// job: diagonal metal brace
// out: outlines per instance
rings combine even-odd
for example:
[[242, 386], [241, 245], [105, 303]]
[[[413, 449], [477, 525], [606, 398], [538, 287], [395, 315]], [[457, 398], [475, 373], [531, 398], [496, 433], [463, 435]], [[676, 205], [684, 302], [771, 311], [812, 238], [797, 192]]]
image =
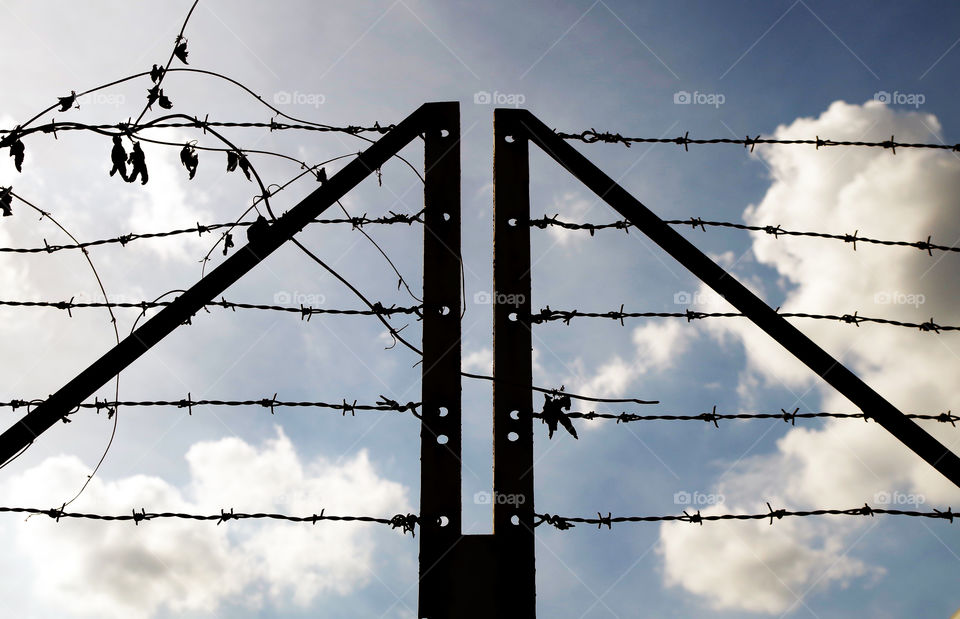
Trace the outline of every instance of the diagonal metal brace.
[[257, 235], [253, 239], [148, 321], [7, 430], [0, 437], [0, 463], [6, 462], [142, 355], [251, 270], [292, 237], [424, 131], [432, 111], [440, 103], [426, 103], [360, 154], [335, 175]]
[[502, 109], [495, 112], [514, 119], [518, 129], [546, 153], [702, 281], [708, 285], [796, 357], [913, 451], [956, 485], [960, 487], [960, 458], [925, 431], [843, 365], [792, 325], [672, 228], [527, 110]]

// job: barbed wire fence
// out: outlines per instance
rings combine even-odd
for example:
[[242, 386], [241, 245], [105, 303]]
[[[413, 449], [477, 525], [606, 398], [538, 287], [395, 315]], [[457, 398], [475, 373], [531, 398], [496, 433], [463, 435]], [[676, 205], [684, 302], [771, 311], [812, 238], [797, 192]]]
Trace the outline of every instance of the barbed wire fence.
[[[119, 343], [114, 309], [137, 309], [142, 314], [171, 305], [174, 301], [111, 301], [89, 254], [91, 248], [190, 235], [220, 234], [202, 262], [204, 266], [218, 247], [225, 257], [234, 245], [232, 236], [237, 229], [253, 232], [262, 220], [244, 220], [255, 215], [268, 221], [277, 219], [269, 200], [304, 177], [326, 183], [326, 166], [355, 154], [351, 153], [313, 164], [284, 153], [242, 148], [217, 131], [235, 128], [344, 134], [371, 143], [367, 134], [384, 135], [396, 126], [391, 123], [338, 126], [320, 124], [288, 116], [245, 85], [222, 73], [172, 65], [175, 58], [186, 64], [187, 16], [167, 64], [80, 92], [75, 91], [16, 127], [0, 129], [0, 149], [7, 148], [18, 172], [26, 160], [26, 140], [45, 135], [60, 139], [58, 133], [87, 132], [111, 138], [122, 154], [111, 160], [129, 183], [120, 162], [131, 164], [145, 185], [148, 171], [139, 143], [179, 148], [182, 163], [191, 180], [199, 163], [198, 151], [226, 155], [227, 171], [239, 170], [246, 179], [257, 184], [258, 192], [237, 220], [163, 231], [142, 231], [80, 242], [48, 212], [8, 187], [0, 187], [0, 206], [3, 216], [14, 216], [14, 199], [53, 222], [73, 242], [16, 247], [0, 247], [0, 253], [37, 255], [79, 250], [97, 279], [104, 301], [0, 300], [2, 307], [48, 308], [66, 311], [69, 317], [75, 309], [107, 309]], [[96, 467], [76, 496], [56, 508], [0, 506], [0, 513], [45, 515], [57, 522], [70, 519], [141, 523], [165, 518], [216, 522], [268, 519], [311, 524], [328, 521], [382, 524], [412, 535], [422, 518], [415, 514], [398, 514], [389, 518], [367, 516], [314, 514], [302, 516], [222, 509], [218, 515], [138, 511], [114, 515], [65, 511], [95, 475], [112, 444], [121, 407], [171, 407], [193, 413], [197, 407], [259, 407], [273, 414], [277, 408], [322, 408], [346, 416], [359, 412], [407, 414], [419, 419], [422, 402], [398, 402], [381, 395], [376, 403], [282, 400], [275, 395], [258, 399], [204, 399], [134, 400], [121, 399], [118, 375], [113, 398], [85, 402], [62, 418], [64, 422], [82, 409], [105, 413], [114, 423], [109, 443]], [[426, 308], [384, 250], [363, 229], [369, 226], [423, 224], [423, 211], [373, 217], [352, 215], [340, 204], [344, 217], [313, 220], [317, 225], [347, 225], [363, 234], [384, 257], [403, 286], [420, 305], [398, 306], [369, 301], [357, 288], [297, 242], [305, 254], [334, 275], [360, 299], [367, 309], [344, 309], [221, 301], [205, 304], [205, 308], [293, 313], [305, 321], [318, 314], [370, 316], [380, 320], [393, 338], [421, 357], [423, 352], [404, 339], [388, 319], [401, 315], [421, 319]], [[656, 404], [655, 400], [632, 398], [599, 398], [552, 387], [527, 386], [547, 395], [543, 410], [528, 413], [554, 429], [561, 422], [576, 437], [570, 419], [615, 420], [617, 424], [644, 421], [701, 421], [718, 427], [721, 420], [779, 420], [794, 426], [797, 419], [828, 418], [871, 421], [870, 413], [793, 412], [718, 413], [715, 405], [711, 411], [692, 414], [641, 414], [633, 412], [568, 411], [570, 398], [597, 402]], [[154, 104], [169, 110], [174, 104], [161, 87], [165, 75], [180, 72], [230, 83], [271, 110], [275, 116], [268, 121], [222, 121], [171, 113], [148, 122], [140, 122]], [[705, 522], [740, 520], [768, 520], [771, 525], [784, 518], [822, 516], [872, 517], [882, 515], [954, 521], [952, 508], [927, 512], [869, 507], [805, 510], [774, 509], [767, 503], [768, 512], [745, 514], [705, 514], [684, 512], [678, 515], [614, 516], [597, 512], [597, 518], [537, 513], [534, 526], [546, 524], [562, 531], [581, 523], [611, 529], [613, 524], [675, 521], [701, 525]], [[586, 143], [631, 144], [643, 143], [680, 145], [739, 145], [752, 152], [756, 145], [882, 148], [896, 154], [896, 149], [923, 149], [960, 153], [960, 145], [900, 142], [894, 139], [876, 142], [823, 139], [781, 139], [760, 137], [695, 139], [686, 134], [676, 138], [630, 137], [591, 129], [577, 133], [556, 132], [561, 139]], [[78, 97], [144, 77], [151, 78], [146, 105], [136, 121], [94, 125], [64, 120], [33, 124], [55, 110], [65, 114], [74, 108]], [[931, 235], [921, 241], [887, 240], [854, 234], [789, 230], [777, 225], [756, 225], [691, 217], [684, 220], [666, 220], [667, 224], [706, 231], [709, 226], [784, 237], [804, 237], [843, 242], [856, 250], [856, 243], [917, 249], [933, 257], [933, 252], [958, 253], [960, 246], [933, 243]], [[629, 318], [682, 318], [688, 323], [700, 319], [744, 317], [739, 312], [626, 312], [623, 305], [617, 310], [598, 312], [544, 308], [520, 319], [531, 325], [591, 318], [623, 322]], [[779, 313], [784, 317], [831, 321], [858, 326], [863, 323], [908, 328], [935, 334], [960, 330], [960, 326], [939, 324], [934, 321], [914, 322], [863, 316], [856, 311], [851, 314]], [[628, 234], [633, 225], [625, 220], [608, 223], [570, 222], [546, 215], [526, 222], [529, 227], [543, 230], [551, 227], [585, 231], [622, 230]], [[275, 157], [297, 165], [300, 171], [282, 184], [266, 184], [254, 166], [253, 157]], [[171, 129], [192, 129], [214, 137], [222, 146], [164, 141], [144, 134]], [[908, 418], [955, 425], [960, 417], [948, 411], [940, 413], [907, 413]], [[10, 399], [0, 404], [14, 411], [39, 405], [44, 399]], [[463, 377], [494, 381], [496, 377], [462, 371]], [[399, 158], [423, 182], [423, 177], [409, 161]], [[134, 153], [126, 153], [123, 139], [134, 146]], [[377, 170], [378, 184], [383, 182], [381, 170]]]

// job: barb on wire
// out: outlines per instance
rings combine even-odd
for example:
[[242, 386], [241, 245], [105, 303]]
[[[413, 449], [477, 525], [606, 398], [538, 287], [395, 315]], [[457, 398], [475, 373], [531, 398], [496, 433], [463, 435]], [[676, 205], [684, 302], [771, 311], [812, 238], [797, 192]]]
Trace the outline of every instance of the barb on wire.
[[568, 133], [555, 131], [560, 139], [579, 141], [586, 143], [620, 143], [627, 147], [634, 143], [673, 144], [683, 146], [686, 151], [689, 145], [725, 144], [740, 145], [753, 151], [754, 147], [759, 144], [794, 145], [812, 145], [816, 147], [841, 146], [874, 147], [888, 149], [894, 154], [897, 148], [911, 148], [944, 150], [960, 152], [960, 144], [944, 144], [897, 142], [894, 135], [889, 140], [871, 141], [831, 140], [817, 136], [813, 139], [788, 139], [756, 137], [751, 139], [748, 134], [744, 139], [730, 138], [715, 138], [703, 139], [689, 138], [689, 131], [676, 138], [626, 137], [618, 133], [598, 131], [592, 128], [578, 133]]
[[[800, 413], [798, 407], [789, 413], [783, 408], [780, 413], [717, 413], [714, 405], [712, 411], [695, 414], [668, 414], [642, 415], [628, 412], [612, 413], [571, 411], [563, 413], [567, 418], [591, 420], [597, 419], [614, 420], [619, 424], [640, 421], [698, 421], [705, 422], [719, 428], [718, 420], [732, 420], [777, 419], [796, 426], [796, 419], [828, 418], [871, 420], [873, 416], [863, 413], [813, 412]], [[948, 423], [955, 427], [960, 418], [949, 410], [943, 413], [934, 414], [920, 413], [905, 413], [907, 418]], [[531, 417], [545, 419], [544, 413], [533, 412]]]
[[699, 510], [692, 514], [686, 511], [679, 515], [639, 516], [622, 516], [614, 517], [609, 513], [604, 517], [599, 511], [596, 518], [553, 515], [546, 513], [535, 513], [534, 528], [545, 523], [562, 531], [572, 528], [577, 524], [595, 524], [601, 529], [604, 525], [610, 530], [615, 523], [658, 522], [676, 521], [702, 525], [706, 521], [741, 520], [769, 520], [769, 524], [787, 517], [804, 517], [830, 515], [857, 516], [892, 515], [946, 520], [953, 524], [955, 514], [949, 506], [945, 511], [935, 510], [928, 512], [909, 510], [874, 508], [865, 503], [864, 506], [846, 509], [789, 510], [783, 509], [774, 510], [767, 502], [768, 511], [764, 513], [746, 514], [701, 514]]
[[[679, 226], [690, 226], [704, 230], [707, 226], [728, 228], [748, 231], [763, 232], [777, 238], [784, 236], [810, 237], [834, 240], [850, 243], [855, 251], [857, 242], [887, 246], [911, 247], [926, 252], [932, 257], [932, 250], [960, 253], [960, 245], [949, 246], [932, 243], [932, 236], [927, 236], [927, 240], [914, 242], [897, 240], [885, 240], [859, 236], [859, 229], [852, 234], [839, 234], [809, 231], [799, 231], [783, 229], [780, 225], [769, 225], [761, 226], [722, 221], [710, 221], [697, 217], [691, 217], [684, 220], [676, 219], [663, 221], [668, 224]], [[572, 230], [587, 230], [592, 237], [596, 231], [608, 229], [623, 230], [628, 233], [634, 225], [625, 219], [603, 224], [569, 222], [559, 219], [559, 214], [549, 217], [545, 215], [538, 219], [532, 219], [528, 222], [530, 226], [542, 229], [551, 226]]]
[[[318, 314], [391, 316], [395, 314], [411, 314], [421, 317], [422, 306], [394, 306], [386, 307], [378, 302], [368, 309], [351, 309], [319, 308], [302, 305], [298, 307], [230, 302], [222, 298], [220, 301], [213, 301], [205, 304], [204, 308], [215, 307], [234, 310], [238, 309], [283, 312], [297, 314], [304, 320], [309, 321], [311, 316]], [[44, 307], [65, 310], [72, 318], [72, 310], [79, 308], [133, 308], [145, 312], [150, 309], [162, 308], [170, 305], [175, 301], [102, 302], [76, 302], [72, 299], [65, 301], [28, 301], [0, 300], [0, 306], [19, 307]]]
[[403, 533], [409, 532], [415, 536], [414, 528], [419, 522], [419, 517], [414, 514], [398, 514], [390, 518], [350, 515], [328, 515], [323, 511], [306, 516], [297, 516], [278, 513], [265, 513], [261, 512], [249, 513], [235, 512], [233, 508], [228, 511], [223, 508], [219, 514], [204, 515], [174, 512], [148, 512], [142, 507], [139, 512], [134, 509], [128, 514], [110, 515], [91, 513], [66, 512], [63, 507], [48, 509], [0, 506], [0, 513], [14, 513], [34, 515], [45, 515], [59, 523], [61, 519], [81, 519], [105, 521], [129, 521], [137, 525], [142, 522], [160, 519], [178, 519], [202, 521], [213, 521], [219, 524], [232, 520], [247, 520], [268, 519], [295, 522], [307, 522], [313, 524], [324, 521], [372, 523], [387, 525], [394, 529], [401, 528]]
[[[622, 305], [620, 310], [604, 312], [585, 312], [578, 310], [555, 310], [547, 306], [529, 317], [530, 324], [539, 324], [556, 321], [560, 321], [567, 325], [575, 318], [596, 318], [616, 320], [623, 324], [624, 318], [683, 318], [690, 322], [697, 319], [714, 318], [729, 318], [746, 317], [740, 312], [701, 312], [687, 309], [683, 312], [625, 312]], [[835, 315], [831, 314], [817, 314], [802, 312], [780, 312], [779, 315], [785, 318], [801, 318], [834, 321], [857, 326], [861, 323], [871, 323], [917, 329], [923, 332], [960, 331], [960, 326], [940, 325], [931, 319], [922, 323], [901, 321], [890, 319], [862, 316], [856, 311], [852, 314]]]

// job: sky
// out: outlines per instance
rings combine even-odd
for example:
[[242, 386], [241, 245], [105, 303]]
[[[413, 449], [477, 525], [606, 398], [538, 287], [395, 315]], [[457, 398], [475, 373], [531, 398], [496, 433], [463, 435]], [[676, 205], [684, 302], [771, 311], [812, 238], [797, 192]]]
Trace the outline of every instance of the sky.
[[[427, 101], [458, 101], [461, 115], [464, 371], [491, 372], [492, 124], [495, 107], [523, 107], [560, 132], [609, 131], [636, 137], [835, 139], [956, 144], [960, 142], [957, 73], [960, 68], [960, 8], [953, 3], [777, 1], [713, 2], [283, 2], [200, 0], [186, 28], [189, 66], [226, 75], [290, 116], [337, 126], [397, 123]], [[879, 515], [704, 523], [643, 523], [536, 530], [538, 615], [544, 617], [948, 617], [960, 607], [955, 585], [960, 549], [956, 522]], [[416, 617], [418, 539], [378, 524], [155, 521], [134, 524], [0, 516], [0, 593], [11, 615], [37, 617]], [[535, 423], [535, 511], [569, 516], [711, 514], [870, 506], [929, 511], [960, 507], [959, 490], [877, 425], [857, 418], [700, 422], [575, 420], [580, 440]], [[411, 414], [255, 407], [121, 407], [111, 448], [96, 475], [70, 508], [109, 515], [146, 511], [325, 513], [387, 517], [419, 510], [419, 423]], [[656, 214], [915, 242], [959, 244], [960, 154], [945, 150], [794, 146], [572, 144]], [[534, 326], [534, 384], [602, 397], [659, 400], [657, 405], [596, 404], [597, 412], [695, 415], [703, 412], [860, 411], [743, 318], [583, 320]], [[420, 400], [419, 361], [370, 316], [315, 316], [212, 308], [173, 333], [121, 375], [119, 396], [124, 400], [262, 399], [373, 403], [382, 395], [401, 402]], [[0, 157], [0, 183], [48, 213], [80, 241], [236, 220], [259, 192], [218, 153], [202, 152], [192, 181], [178, 159], [182, 143], [217, 146], [214, 137], [189, 127], [149, 133], [178, 146], [143, 145], [151, 179], [145, 186], [109, 176], [111, 138], [82, 131], [28, 135], [21, 173], [11, 157]], [[960, 325], [955, 253], [812, 238], [684, 226], [677, 230], [772, 306], [781, 310]], [[13, 129], [57, 100], [165, 64], [192, 2], [1, 2], [0, 128]], [[592, 311], [730, 311], [726, 304], [638, 231], [533, 229], [532, 307]], [[960, 362], [956, 333], [797, 318], [790, 321], [902, 411], [935, 415], [956, 408], [954, 385]], [[51, 394], [115, 344], [106, 310], [0, 307], [0, 402]], [[70, 500], [86, 481], [112, 436], [113, 420], [85, 409], [52, 428], [0, 474], [0, 505], [47, 509]], [[374, 244], [350, 225], [311, 225], [297, 238], [373, 301], [414, 306], [422, 284], [421, 225], [365, 226], [410, 286], [410, 294]], [[137, 302], [187, 288], [224, 257], [214, 233], [90, 247], [89, 255], [111, 300]], [[356, 295], [294, 247], [284, 246], [225, 293], [227, 301], [361, 310]], [[103, 297], [83, 253], [0, 253], [0, 300], [95, 301]], [[465, 533], [491, 532], [491, 384], [463, 379], [463, 524]], [[270, 121], [274, 113], [241, 87], [210, 75], [169, 73], [162, 84], [174, 112], [223, 121]], [[610, 224], [619, 216], [536, 148], [530, 148], [531, 216]], [[240, 148], [281, 153], [310, 165], [345, 156], [325, 166], [331, 176], [367, 143], [345, 134], [236, 127], [221, 132]], [[414, 214], [422, 208], [422, 182], [406, 164], [394, 159], [342, 200], [351, 215]], [[138, 117], [152, 82], [145, 76], [105, 88], [38, 119], [113, 124]], [[50, 220], [14, 199], [13, 216], [0, 219], [0, 247], [34, 247], [70, 241]], [[291, 159], [249, 154], [265, 184], [284, 184], [303, 170]], [[317, 186], [308, 176], [272, 197], [274, 211], [286, 211]], [[931, 420], [920, 425], [956, 452], [960, 447], [957, 428]], [[420, 340], [420, 323], [400, 314], [391, 321], [414, 343]], [[117, 332], [128, 334], [141, 312], [117, 308]], [[401, 153], [421, 169], [423, 149], [415, 142]], [[8, 425], [24, 412], [5, 408]], [[96, 396], [114, 399], [112, 382]]]

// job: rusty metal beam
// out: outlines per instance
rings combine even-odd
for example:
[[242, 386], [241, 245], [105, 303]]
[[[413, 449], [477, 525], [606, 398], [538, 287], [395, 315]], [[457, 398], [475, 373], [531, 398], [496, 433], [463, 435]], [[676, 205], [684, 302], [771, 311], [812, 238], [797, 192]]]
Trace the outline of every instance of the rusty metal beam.
[[433, 104], [424, 104], [349, 163], [339, 172], [273, 223], [260, 235], [244, 246], [139, 328], [0, 435], [0, 462], [6, 462], [110, 380], [247, 273], [320, 214], [382, 165], [423, 131], [424, 124]]
[[495, 597], [498, 617], [531, 618], [535, 616], [535, 568], [532, 388], [532, 345], [529, 324], [522, 318], [530, 315], [531, 300], [530, 259], [529, 196], [529, 160], [526, 133], [518, 122], [525, 117], [513, 110], [497, 109], [494, 113], [494, 172], [493, 325], [493, 440], [494, 444], [493, 523], [497, 562]]
[[702, 281], [708, 285], [817, 374], [861, 409], [864, 414], [874, 419], [898, 439], [956, 485], [960, 487], [960, 458], [921, 428], [844, 366], [797, 329], [630, 194], [527, 110], [496, 110], [509, 114], [521, 128], [518, 133], [527, 136], [545, 152]]

